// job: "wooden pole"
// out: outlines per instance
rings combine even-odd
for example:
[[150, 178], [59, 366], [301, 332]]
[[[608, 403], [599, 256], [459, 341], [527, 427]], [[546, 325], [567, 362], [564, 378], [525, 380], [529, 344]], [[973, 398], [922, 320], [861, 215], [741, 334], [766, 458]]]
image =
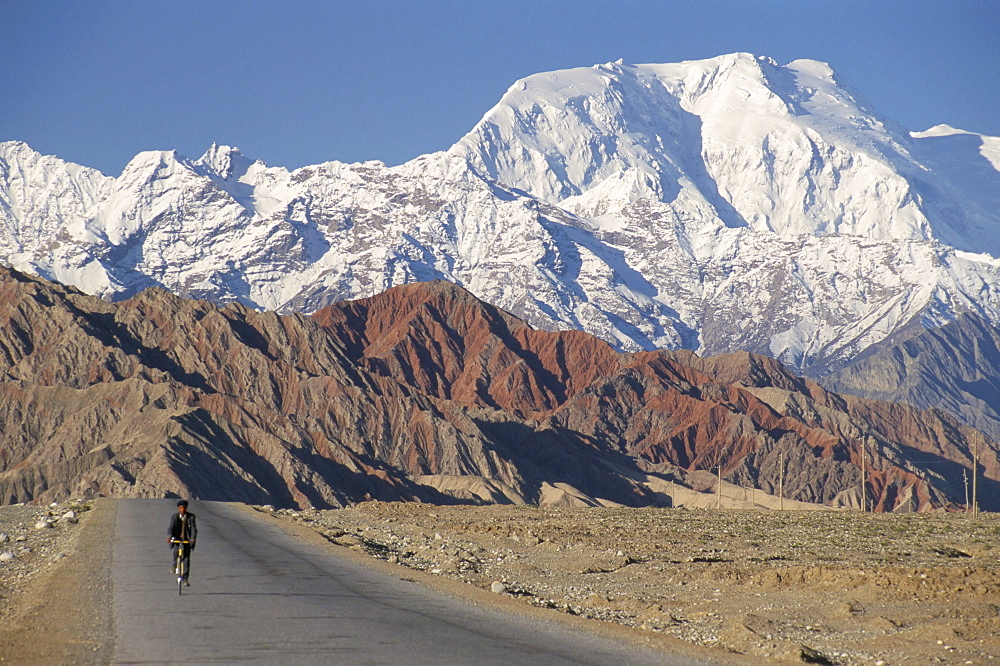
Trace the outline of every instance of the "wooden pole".
[[965, 512], [968, 513], [970, 509], [969, 502], [969, 484], [967, 470], [963, 469], [963, 478], [965, 494]]
[[978, 468], [978, 448], [979, 434], [977, 430], [973, 437], [973, 458], [972, 483], [972, 498], [973, 516], [978, 516], [978, 499], [977, 490]]
[[717, 509], [721, 509], [722, 485], [722, 470], [721, 463], [718, 467], [718, 473], [717, 496]]
[[783, 475], [784, 471], [783, 460], [783, 453], [779, 453], [779, 510], [783, 510]]
[[866, 499], [866, 461], [864, 437], [861, 440], [861, 512], [867, 512]]

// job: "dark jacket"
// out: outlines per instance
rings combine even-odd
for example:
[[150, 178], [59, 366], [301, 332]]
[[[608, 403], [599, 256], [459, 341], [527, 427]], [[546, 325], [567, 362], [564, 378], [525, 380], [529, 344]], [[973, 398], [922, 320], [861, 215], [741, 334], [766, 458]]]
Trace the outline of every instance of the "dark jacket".
[[180, 540], [187, 540], [192, 542], [191, 547], [193, 548], [197, 535], [196, 515], [187, 511], [182, 522], [179, 512], [173, 514], [168, 531], [168, 537]]

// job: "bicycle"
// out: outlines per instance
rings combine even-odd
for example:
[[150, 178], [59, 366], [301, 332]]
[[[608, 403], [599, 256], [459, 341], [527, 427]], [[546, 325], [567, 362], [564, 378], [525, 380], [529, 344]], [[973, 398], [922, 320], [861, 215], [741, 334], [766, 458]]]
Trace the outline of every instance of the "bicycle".
[[[182, 587], [187, 584], [188, 572], [188, 559], [190, 556], [190, 549], [186, 548], [184, 544], [190, 544], [191, 542], [187, 540], [170, 539], [172, 544], [178, 544], [177, 547], [174, 571], [177, 577], [178, 593], [180, 596], [182, 593]], [[185, 558], [185, 550], [187, 550], [188, 558]]]

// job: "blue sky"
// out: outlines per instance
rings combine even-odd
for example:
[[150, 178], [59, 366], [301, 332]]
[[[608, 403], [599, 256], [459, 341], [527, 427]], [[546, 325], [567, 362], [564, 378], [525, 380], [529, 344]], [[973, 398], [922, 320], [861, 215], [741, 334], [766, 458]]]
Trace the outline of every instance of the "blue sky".
[[0, 140], [23, 140], [37, 150], [117, 176], [131, 157], [143, 150], [173, 149], [198, 158], [212, 142], [239, 146], [247, 156], [290, 169], [333, 159], [350, 162], [375, 158], [395, 165], [426, 152], [446, 149], [468, 131], [518, 78], [539, 72], [624, 59], [630, 63], [673, 62], [743, 51], [769, 56], [782, 64], [801, 57], [827, 61], [883, 114], [916, 131], [941, 123], [1000, 137], [1000, 2], [963, 0], [929, 2], [919, 0], [853, 1], [545, 1], [328, 1], [238, 2], [226, 0], [116, 1], [4, 0], [0, 8]]

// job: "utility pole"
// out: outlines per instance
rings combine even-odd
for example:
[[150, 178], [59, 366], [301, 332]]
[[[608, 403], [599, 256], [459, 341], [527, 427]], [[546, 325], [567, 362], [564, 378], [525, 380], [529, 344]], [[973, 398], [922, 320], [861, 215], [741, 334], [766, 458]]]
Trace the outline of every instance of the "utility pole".
[[718, 470], [717, 499], [717, 509], [721, 509], [722, 485], [722, 468], [721, 463], [717, 468]]
[[963, 478], [965, 494], [965, 512], [968, 513], [970, 509], [969, 502], [969, 484], [967, 470], [963, 469]]
[[779, 510], [783, 510], [783, 476], [784, 472], [783, 457], [783, 452], [779, 454]]
[[972, 482], [972, 497], [973, 517], [978, 516], [978, 499], [977, 490], [978, 468], [978, 449], [979, 433], [977, 430], [973, 436], [973, 459]]
[[866, 501], [866, 469], [865, 442], [864, 438], [862, 436], [860, 445], [861, 457], [861, 512], [867, 512]]

